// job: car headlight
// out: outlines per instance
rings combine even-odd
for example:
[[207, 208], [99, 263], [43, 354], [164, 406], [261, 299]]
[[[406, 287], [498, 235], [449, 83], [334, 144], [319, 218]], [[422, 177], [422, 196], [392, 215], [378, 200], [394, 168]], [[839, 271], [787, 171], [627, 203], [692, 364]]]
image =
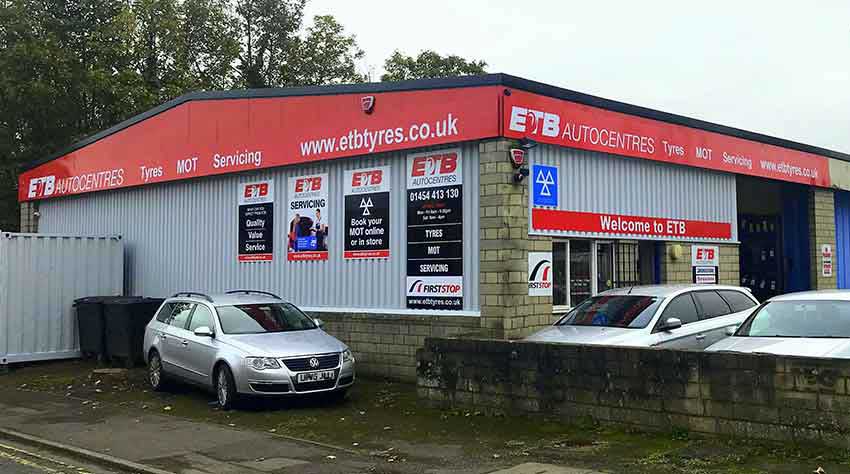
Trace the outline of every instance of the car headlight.
[[249, 357], [245, 359], [246, 365], [252, 369], [260, 371], [268, 369], [280, 369], [281, 366], [277, 359], [272, 358], [260, 357]]
[[354, 357], [352, 352], [348, 349], [346, 349], [342, 354], [342, 359], [343, 363], [352, 362], [354, 362]]

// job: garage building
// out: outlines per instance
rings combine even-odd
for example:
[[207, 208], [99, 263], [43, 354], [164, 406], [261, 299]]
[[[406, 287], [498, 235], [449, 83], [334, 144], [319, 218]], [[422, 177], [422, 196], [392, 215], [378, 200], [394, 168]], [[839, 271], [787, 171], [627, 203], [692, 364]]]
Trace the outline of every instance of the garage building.
[[545, 325], [589, 296], [610, 288], [641, 284], [712, 281], [749, 286], [760, 299], [790, 291], [850, 286], [845, 259], [850, 241], [850, 155], [583, 94], [503, 74], [359, 85], [191, 93], [130, 119], [28, 167], [18, 179], [24, 232], [75, 234], [121, 234], [125, 244], [125, 294], [163, 297], [182, 290], [215, 292], [242, 287], [275, 291], [326, 322], [326, 329], [353, 347], [365, 372], [405, 379], [415, 378], [415, 353], [426, 337], [470, 334], [517, 338]]

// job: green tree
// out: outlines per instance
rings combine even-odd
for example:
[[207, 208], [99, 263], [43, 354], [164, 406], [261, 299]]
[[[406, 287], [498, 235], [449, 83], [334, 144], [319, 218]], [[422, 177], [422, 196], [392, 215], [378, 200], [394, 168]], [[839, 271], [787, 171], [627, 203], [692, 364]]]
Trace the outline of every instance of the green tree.
[[184, 0], [181, 9], [181, 48], [178, 54], [178, 63], [182, 71], [188, 75], [188, 88], [193, 89], [216, 90], [231, 88], [237, 79], [235, 64], [240, 52], [240, 46], [238, 38], [239, 31], [235, 17], [230, 11], [229, 2], [225, 0]]
[[315, 85], [364, 82], [366, 78], [356, 70], [356, 61], [363, 58], [364, 52], [358, 47], [354, 35], [345, 35], [343, 26], [337, 22], [335, 18], [329, 15], [315, 17], [313, 25], [307, 28], [306, 36], [300, 41], [295, 56], [292, 61], [294, 72], [293, 82], [299, 85]]
[[294, 84], [291, 63], [299, 42], [297, 34], [301, 26], [306, 0], [237, 0], [235, 9], [240, 27], [239, 35], [242, 42], [238, 68], [240, 74], [238, 83], [240, 87], [255, 88], [269, 87]]
[[443, 56], [431, 50], [422, 51], [417, 57], [407, 56], [397, 50], [385, 61], [384, 68], [386, 73], [381, 76], [381, 81], [396, 81], [481, 74], [485, 73], [486, 62], [479, 60], [467, 60], [461, 57], [453, 55]]

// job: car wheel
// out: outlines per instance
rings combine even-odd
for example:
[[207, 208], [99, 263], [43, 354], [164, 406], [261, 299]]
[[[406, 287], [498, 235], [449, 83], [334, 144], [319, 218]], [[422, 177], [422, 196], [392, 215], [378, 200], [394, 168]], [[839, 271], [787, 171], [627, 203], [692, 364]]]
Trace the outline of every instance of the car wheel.
[[237, 394], [233, 376], [231, 371], [227, 365], [222, 364], [216, 373], [215, 384], [218, 407], [223, 410], [228, 410], [234, 407], [236, 402]]
[[164, 373], [161, 357], [157, 351], [153, 351], [149, 357], [148, 366], [148, 380], [153, 391], [163, 391], [165, 387], [165, 371]]

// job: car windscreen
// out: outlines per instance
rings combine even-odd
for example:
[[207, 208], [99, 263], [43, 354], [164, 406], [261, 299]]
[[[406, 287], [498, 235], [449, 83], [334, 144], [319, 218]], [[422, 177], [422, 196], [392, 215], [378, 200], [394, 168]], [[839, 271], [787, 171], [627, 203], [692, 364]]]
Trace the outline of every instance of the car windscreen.
[[850, 338], [850, 301], [811, 300], [810, 301], [775, 301], [766, 303], [753, 314], [739, 329], [735, 336], [764, 337], [840, 338]]
[[217, 307], [218, 316], [224, 334], [253, 334], [309, 330], [317, 327], [313, 320], [293, 305], [288, 303], [273, 303], [269, 304], [249, 304]]
[[596, 326], [626, 328], [645, 328], [651, 321], [661, 301], [661, 298], [650, 296], [628, 295], [612, 295], [610, 296], [598, 296], [587, 299], [562, 318], [557, 324], [562, 325], [585, 326]]

